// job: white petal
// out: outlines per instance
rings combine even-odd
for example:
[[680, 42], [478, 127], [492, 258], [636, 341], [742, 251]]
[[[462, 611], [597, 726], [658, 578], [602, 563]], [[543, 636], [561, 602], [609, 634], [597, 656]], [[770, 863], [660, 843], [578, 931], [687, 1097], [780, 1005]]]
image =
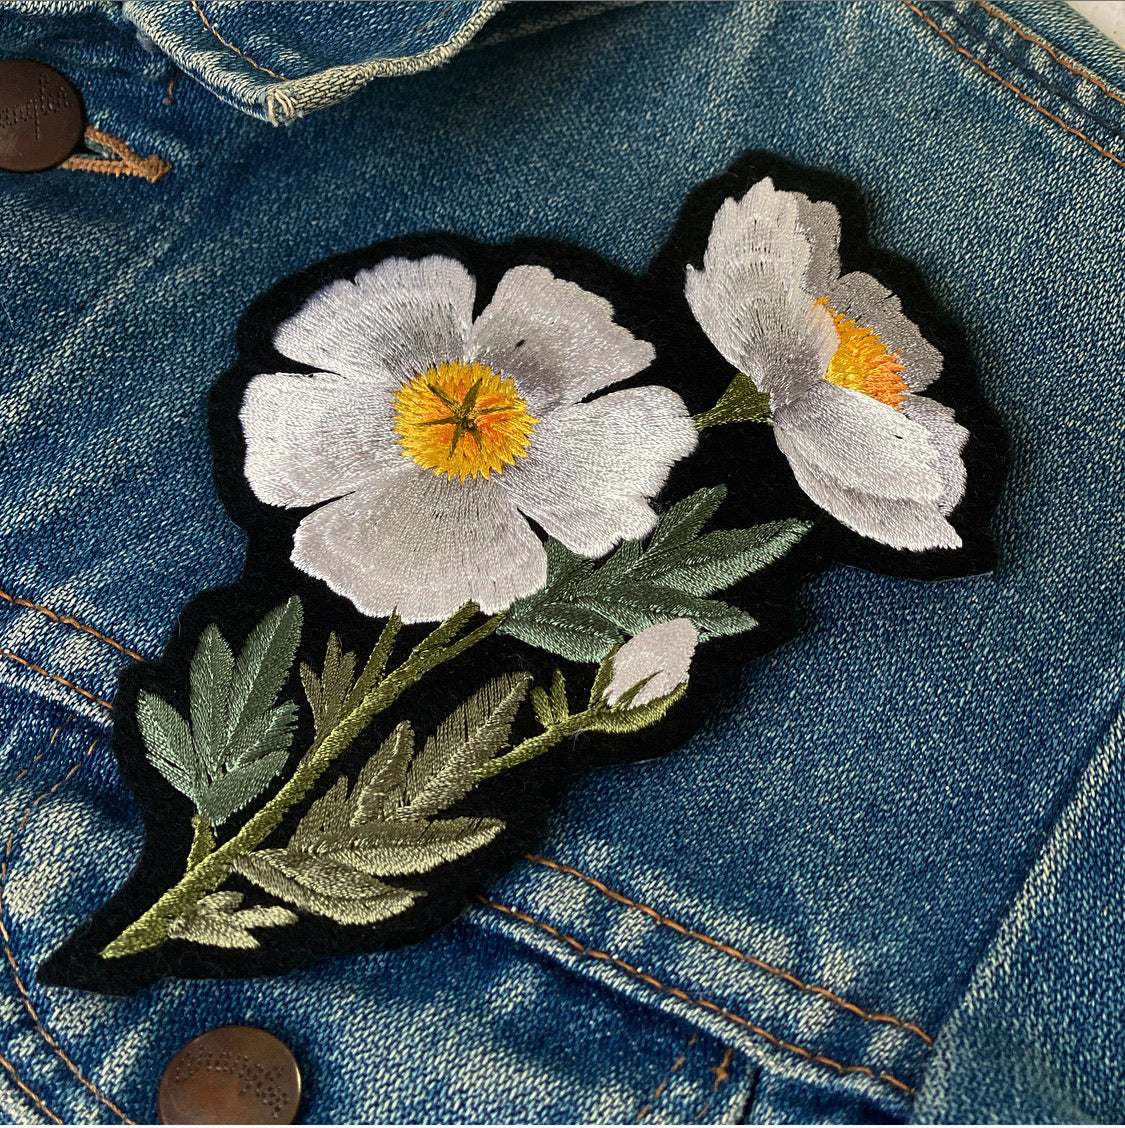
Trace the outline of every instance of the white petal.
[[507, 270], [492, 299], [473, 326], [473, 355], [515, 383], [535, 414], [556, 405], [575, 403], [595, 391], [637, 375], [651, 363], [655, 354], [651, 343], [635, 338], [630, 331], [614, 321], [614, 310], [607, 300], [553, 274], [545, 267], [526, 265]]
[[819, 294], [806, 289], [806, 280], [813, 263], [813, 245], [801, 217], [800, 201], [809, 202], [801, 194], [776, 191], [768, 178], [755, 184], [741, 201], [726, 200], [715, 217], [701, 272], [688, 265], [684, 294], [698, 322], [723, 356], [752, 379], [759, 389], [770, 394], [774, 406], [795, 400], [822, 378], [838, 344], [838, 336], [827, 310], [814, 304]]
[[469, 478], [465, 484], [425, 471], [410, 471], [370, 491], [361, 491], [321, 507], [302, 521], [294, 535], [293, 564], [351, 600], [365, 614], [382, 618], [395, 609], [407, 623], [443, 620], [469, 600], [475, 600], [487, 614], [502, 610], [518, 598], [539, 590], [546, 581], [546, 555], [542, 544], [495, 483]]
[[823, 381], [802, 398], [774, 412], [775, 437], [779, 447], [796, 469], [797, 461], [838, 484], [877, 496], [936, 503], [945, 489], [937, 467], [938, 457], [927, 430], [890, 406], [864, 394]]
[[681, 618], [646, 629], [627, 641], [613, 658], [613, 676], [605, 694], [606, 703], [614, 705], [625, 692], [644, 679], [649, 679], [631, 702], [631, 706], [641, 706], [666, 695], [688, 681], [690, 664], [698, 642], [698, 632], [690, 619]]
[[942, 373], [942, 355], [921, 334], [916, 325], [903, 314], [899, 298], [871, 276], [860, 272], [853, 272], [838, 279], [827, 292], [830, 306], [856, 322], [877, 332], [892, 353], [897, 353], [906, 366], [901, 375], [911, 391], [923, 390]]
[[254, 377], [245, 390], [240, 417], [247, 445], [245, 473], [254, 494], [265, 503], [280, 506], [307, 506], [348, 493], [365, 483], [375, 482], [409, 467], [399, 451], [395, 437], [389, 393], [366, 382], [331, 373], [306, 375], [271, 373]]
[[667, 387], [647, 386], [611, 393], [587, 403], [567, 406], [549, 414], [535, 427], [528, 456], [504, 471], [500, 481], [521, 511], [541, 525], [551, 535], [573, 551], [592, 557], [602, 556], [620, 541], [644, 536], [653, 528], [657, 517], [647, 502], [661, 492], [673, 463], [694, 451], [699, 435], [683, 401]]
[[912, 395], [906, 397], [899, 410], [910, 419], [927, 429], [931, 446], [936, 452], [936, 468], [942, 480], [943, 492], [937, 503], [941, 514], [951, 513], [964, 497], [967, 476], [961, 453], [969, 437], [969, 431], [956, 422], [952, 409], [934, 400]]
[[907, 500], [878, 497], [845, 487], [826, 478], [803, 476], [794, 462], [793, 470], [801, 487], [810, 498], [838, 520], [863, 536], [895, 548], [919, 551], [960, 548], [963, 542], [956, 530], [941, 514], [935, 505]]
[[799, 225], [812, 247], [809, 267], [804, 282], [804, 290], [819, 297], [827, 294], [831, 285], [838, 279], [840, 271], [838, 252], [840, 237], [840, 226], [839, 215], [834, 205], [825, 201], [813, 201], [796, 192]]
[[304, 364], [392, 387], [436, 364], [466, 357], [476, 282], [459, 261], [435, 255], [416, 260], [390, 258], [356, 274], [354, 280], [339, 279], [311, 295], [299, 310], [275, 329], [274, 346], [285, 356]]

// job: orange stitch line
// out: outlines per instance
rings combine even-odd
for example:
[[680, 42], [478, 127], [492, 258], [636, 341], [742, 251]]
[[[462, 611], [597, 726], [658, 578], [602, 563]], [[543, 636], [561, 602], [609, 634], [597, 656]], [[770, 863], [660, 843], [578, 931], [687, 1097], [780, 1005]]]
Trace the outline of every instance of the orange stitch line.
[[959, 53], [965, 56], [987, 74], [1067, 132], [1076, 136], [1094, 149], [1120, 166], [1125, 168], [1125, 161], [1111, 151], [1098, 144], [1085, 134], [1071, 126], [1041, 105], [1013, 84], [1004, 79], [981, 60], [956, 42], [952, 37], [909, 0], [903, 0], [904, 4], [944, 39]]
[[916, 1094], [912, 1087], [887, 1072], [877, 1072], [865, 1065], [845, 1065], [831, 1058], [782, 1039], [739, 1015], [703, 997], [694, 997], [682, 989], [668, 986], [617, 957], [596, 949], [589, 948], [573, 937], [527, 914], [479, 895], [478, 900], [485, 905], [531, 925], [566, 943], [583, 955], [609, 964], [648, 985], [679, 1000], [712, 1012], [744, 1028], [763, 1039], [776, 1048], [785, 1050], [805, 1060], [829, 1067], [841, 1075], [857, 1073], [887, 1083], [913, 1098]]
[[611, 889], [598, 880], [572, 867], [538, 855], [526, 854], [525, 858], [530, 861], [578, 878], [613, 900], [643, 913], [659, 924], [668, 927], [681, 934], [705, 944], [739, 961], [748, 963], [806, 993], [821, 997], [850, 1013], [870, 1022], [891, 1025], [914, 1034], [930, 1046], [934, 1045], [933, 1038], [917, 1025], [885, 1013], [868, 1011], [821, 986], [805, 983], [793, 974], [702, 933], [694, 930], [646, 905], [635, 901]]
[[732, 1075], [729, 1068], [733, 1059], [734, 1049], [727, 1046], [718, 1065], [711, 1067], [710, 1072], [714, 1074], [715, 1078], [711, 1095], [697, 1114], [694, 1119], [697, 1123], [710, 1110], [721, 1087]]
[[13, 1064], [0, 1054], [0, 1064], [11, 1076], [16, 1086], [30, 1098], [38, 1108], [56, 1124], [63, 1125], [64, 1121], [47, 1106], [42, 1099], [25, 1084], [19, 1075]]
[[220, 34], [210, 22], [196, 0], [191, 0], [191, 5], [209, 31], [225, 46], [256, 68], [270, 75], [283, 81], [288, 81], [285, 76], [274, 71], [257, 62]]
[[[16, 836], [23, 831], [32, 813], [41, 803], [52, 795], [77, 772], [98, 746], [99, 739], [95, 738], [81, 758], [75, 762], [61, 779], [30, 802], [14, 830], [9, 831], [0, 868], [0, 940], [16, 986], [35, 1028], [50, 1048], [77, 1080], [83, 1084], [100, 1102], [112, 1111], [126, 1124], [136, 1124], [93, 1082], [88, 1080], [43, 1023], [24, 983], [11, 944], [11, 935], [4, 920], [4, 883], [7, 879], [11, 856]], [[63, 726], [59, 724], [55, 729], [48, 744], [48, 749], [53, 746]]]
[[166, 107], [173, 103], [173, 97], [175, 89], [180, 77], [180, 73], [178, 72], [172, 76], [167, 86], [163, 103]]
[[978, 5], [989, 14], [1007, 25], [1021, 38], [1042, 48], [1061, 66], [1078, 76], [1090, 82], [1110, 98], [1125, 105], [1125, 98], [1110, 90], [1107, 85], [1090, 73], [1068, 62], [1058, 55], [1053, 47], [1044, 41], [1024, 31], [1002, 12], [983, 0], [977, 0]]
[[87, 126], [84, 136], [89, 140], [107, 147], [120, 159], [112, 160], [103, 157], [75, 156], [69, 157], [58, 166], [62, 169], [100, 173], [119, 177], [123, 175], [139, 177], [151, 183], [158, 181], [172, 168], [172, 164], [155, 153], [143, 158], [123, 140], [92, 126]]
[[52, 673], [22, 657], [6, 650], [0, 649], [0, 657], [6, 658], [19, 664], [37, 673], [63, 685], [87, 698], [108, 710], [113, 710], [112, 704], [62, 677]]
[[118, 642], [94, 628], [71, 617], [62, 615], [44, 606], [21, 597], [15, 597], [0, 589], [0, 598], [15, 605], [38, 611], [53, 621], [61, 624], [70, 626], [81, 631], [89, 634], [101, 641], [110, 645], [123, 654], [138, 661], [145, 661], [142, 655]]
[[687, 1052], [698, 1042], [698, 1034], [694, 1032], [688, 1042], [686, 1050], [675, 1060], [665, 1077], [659, 1082], [649, 1102], [644, 1105], [635, 1118], [635, 1123], [641, 1123], [653, 1108], [666, 1089], [672, 1077], [685, 1063], [687, 1059]]
[[446, 4], [438, 14], [428, 21], [413, 34], [420, 35], [446, 14], [452, 6], [452, 2]]

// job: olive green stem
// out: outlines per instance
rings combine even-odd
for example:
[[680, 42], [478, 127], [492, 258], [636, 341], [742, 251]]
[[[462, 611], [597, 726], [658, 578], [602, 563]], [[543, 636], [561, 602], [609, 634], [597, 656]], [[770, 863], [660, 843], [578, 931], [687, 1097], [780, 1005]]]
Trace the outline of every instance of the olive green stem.
[[449, 641], [478, 608], [468, 604], [418, 644], [400, 666], [376, 682], [358, 703], [304, 754], [289, 780], [232, 838], [200, 857], [198, 847], [206, 824], [199, 815], [193, 821], [195, 837], [190, 857], [196, 859], [182, 879], [99, 953], [105, 958], [124, 957], [156, 946], [168, 937], [169, 924], [218, 887], [230, 873], [235, 859], [251, 853], [273, 832], [287, 812], [304, 798], [314, 784], [370, 722], [429, 671], [460, 654], [495, 631], [505, 617], [501, 612], [456, 642]]

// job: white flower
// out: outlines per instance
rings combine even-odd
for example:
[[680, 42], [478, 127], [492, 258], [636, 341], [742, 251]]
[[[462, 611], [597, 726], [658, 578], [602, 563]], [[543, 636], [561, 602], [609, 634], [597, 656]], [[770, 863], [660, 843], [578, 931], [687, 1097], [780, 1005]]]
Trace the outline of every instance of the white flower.
[[858, 272], [839, 275], [839, 217], [832, 204], [812, 201], [800, 193], [776, 190], [768, 178], [756, 183], [740, 201], [726, 200], [715, 217], [701, 272], [688, 265], [685, 294], [698, 321], [722, 355], [769, 395], [776, 440], [803, 491], [821, 507], [858, 533], [899, 549], [960, 548], [962, 539], [946, 519], [965, 494], [965, 470], [960, 453], [969, 435], [944, 404], [916, 395], [940, 375], [942, 358], [901, 311], [899, 300], [870, 275]]
[[698, 435], [681, 397], [665, 387], [643, 386], [586, 398], [645, 369], [654, 357], [653, 347], [614, 322], [610, 303], [539, 266], [517, 266], [504, 274], [488, 307], [473, 321], [476, 281], [459, 261], [435, 254], [418, 260], [391, 258], [315, 292], [273, 335], [279, 353], [318, 370], [312, 374], [270, 373], [254, 377], [246, 390], [240, 414], [247, 448], [244, 473], [260, 501], [284, 507], [321, 506], [301, 521], [294, 538], [292, 562], [375, 617], [397, 610], [406, 622], [443, 619], [471, 598], [490, 614], [541, 588], [547, 578], [545, 548], [529, 521], [582, 556], [600, 557], [620, 541], [645, 536], [657, 520], [648, 502], [660, 491], [674, 462], [694, 450]]
[[627, 641], [613, 657], [613, 676], [604, 694], [607, 705], [614, 706], [623, 694], [643, 680], [648, 679], [629, 706], [637, 707], [666, 696], [688, 681], [689, 669], [698, 641], [698, 632], [691, 620], [680, 618], [644, 630]]

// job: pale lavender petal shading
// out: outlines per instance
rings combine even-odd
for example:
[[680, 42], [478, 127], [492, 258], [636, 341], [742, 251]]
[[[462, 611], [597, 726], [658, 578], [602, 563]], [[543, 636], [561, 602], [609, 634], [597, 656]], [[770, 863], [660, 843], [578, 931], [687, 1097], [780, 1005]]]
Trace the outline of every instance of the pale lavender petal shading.
[[528, 524], [494, 484], [475, 479], [462, 483], [403, 463], [407, 471], [371, 490], [364, 490], [329, 503], [303, 519], [294, 536], [293, 564], [351, 600], [365, 614], [382, 618], [396, 610], [407, 623], [445, 619], [467, 601], [475, 600], [486, 614], [502, 610], [518, 598], [535, 592], [546, 582], [546, 553]]
[[282, 355], [311, 366], [368, 381], [379, 387], [392, 388], [435, 365], [467, 357], [476, 281], [459, 261], [445, 256], [433, 255], [420, 259], [388, 258], [369, 269], [359, 271], [353, 280], [338, 279], [309, 297], [297, 312], [280, 324], [274, 334], [274, 345]]
[[967, 474], [961, 453], [969, 437], [969, 431], [955, 421], [953, 409], [931, 399], [912, 395], [906, 397], [899, 409], [903, 415], [926, 428], [929, 433], [930, 443], [936, 454], [935, 466], [943, 482], [943, 492], [937, 502], [938, 511], [947, 515], [961, 502], [966, 490]]
[[290, 507], [312, 505], [380, 481], [403, 470], [403, 460], [395, 438], [390, 395], [363, 380], [325, 372], [308, 375], [272, 373], [257, 376], [246, 386], [240, 416], [246, 443], [245, 475], [255, 496], [267, 504]]
[[836, 280], [827, 292], [829, 306], [861, 325], [873, 329], [885, 342], [890, 352], [897, 354], [905, 366], [901, 376], [910, 390], [916, 392], [925, 388], [942, 374], [942, 358], [937, 349], [924, 338], [915, 324], [902, 312], [899, 298], [870, 275], [854, 271]]
[[797, 459], [812, 471], [848, 488], [857, 489], [874, 496], [936, 503], [945, 489], [937, 467], [938, 456], [927, 429], [886, 404], [864, 394], [824, 381], [802, 398], [774, 413], [776, 443], [792, 464]]
[[529, 454], [516, 465], [506, 468], [498, 480], [519, 509], [572, 551], [591, 557], [601, 556], [623, 540], [637, 539], [649, 533], [658, 519], [648, 503], [662, 490], [673, 463], [694, 451], [699, 435], [684, 403], [674, 391], [657, 385], [613, 392], [587, 403], [570, 405], [548, 414], [536, 428]]
[[474, 356], [490, 366], [494, 371], [514, 381], [534, 414], [575, 402], [600, 389], [625, 380], [646, 369], [656, 355], [653, 346], [614, 321], [614, 311], [609, 301], [553, 274], [543, 266], [524, 265], [510, 269], [503, 276], [489, 305], [475, 322], [472, 332]]

